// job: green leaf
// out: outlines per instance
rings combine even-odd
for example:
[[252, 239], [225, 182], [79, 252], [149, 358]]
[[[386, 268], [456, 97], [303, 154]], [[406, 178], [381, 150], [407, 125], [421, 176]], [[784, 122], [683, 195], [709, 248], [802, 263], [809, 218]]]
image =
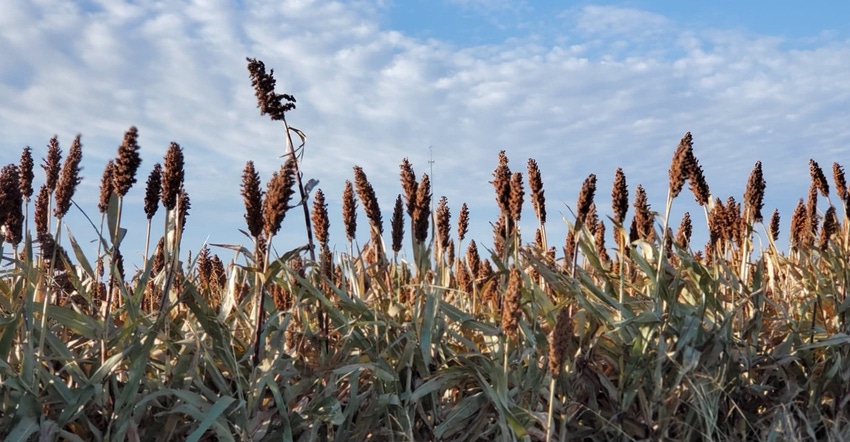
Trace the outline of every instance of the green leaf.
[[205, 414], [204, 419], [200, 422], [199, 427], [185, 440], [188, 442], [197, 442], [218, 418], [235, 400], [233, 397], [221, 397]]

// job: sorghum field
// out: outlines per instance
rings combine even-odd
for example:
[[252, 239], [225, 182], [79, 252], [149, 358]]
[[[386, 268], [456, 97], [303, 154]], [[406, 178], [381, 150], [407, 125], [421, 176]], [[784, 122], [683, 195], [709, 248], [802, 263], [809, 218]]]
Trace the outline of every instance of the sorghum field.
[[[98, 214], [90, 219], [101, 235], [96, 254], [84, 250], [62, 224], [80, 179], [82, 152], [79, 136], [64, 157], [56, 137], [50, 141], [43, 162], [43, 183], [35, 193], [33, 151], [24, 148], [19, 164], [5, 165], [0, 176], [0, 223], [3, 227], [0, 309], [0, 437], [14, 441], [293, 440], [297, 441], [682, 440], [850, 440], [850, 337], [847, 333], [850, 196], [841, 165], [833, 164], [833, 190], [818, 163], [810, 161], [811, 189], [789, 217], [789, 250], [778, 250], [779, 214], [762, 214], [765, 186], [760, 163], [756, 163], [740, 199], [712, 196], [687, 133], [672, 151], [666, 207], [650, 209], [644, 189], [629, 187], [621, 168], [604, 179], [591, 174], [578, 191], [567, 238], [548, 238], [543, 180], [533, 158], [517, 172], [504, 152], [494, 159], [493, 188], [501, 216], [493, 221], [493, 243], [482, 244], [466, 239], [469, 214], [464, 204], [453, 218], [445, 198], [433, 201], [428, 178], [403, 159], [400, 168], [400, 194], [386, 226], [366, 172], [357, 166], [343, 191], [343, 220], [329, 220], [324, 192], [302, 183], [297, 151], [302, 134], [286, 124], [296, 99], [275, 92], [275, 79], [259, 60], [247, 60], [261, 112], [282, 124], [289, 153], [280, 169], [263, 184], [250, 161], [245, 166], [241, 189], [245, 204], [246, 246], [192, 250], [180, 240], [190, 203], [183, 186], [183, 152], [176, 143], [147, 176], [144, 206], [148, 224], [143, 272], [124, 274], [122, 221], [124, 197], [136, 182], [140, 161], [136, 128], [130, 128], [103, 174]], [[279, 255], [272, 246], [284, 216], [304, 218], [304, 247]], [[341, 222], [348, 236], [349, 252], [333, 253], [328, 248], [329, 222]], [[532, 207], [540, 227], [523, 242], [517, 225], [524, 205]], [[670, 220], [671, 205], [692, 195], [705, 211]], [[690, 244], [693, 228], [707, 231], [708, 244]], [[355, 239], [356, 222], [369, 223], [370, 239]], [[595, 207], [611, 203], [613, 218], [599, 219]], [[158, 209], [165, 212], [163, 225], [151, 223]], [[413, 261], [398, 259], [403, 246]]]

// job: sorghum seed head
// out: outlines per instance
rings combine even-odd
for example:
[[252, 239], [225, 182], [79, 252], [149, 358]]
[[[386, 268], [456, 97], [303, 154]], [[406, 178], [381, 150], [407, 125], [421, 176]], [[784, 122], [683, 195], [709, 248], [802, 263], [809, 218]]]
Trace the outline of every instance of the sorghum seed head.
[[375, 230], [379, 236], [383, 234], [383, 221], [377, 198], [373, 188], [366, 175], [360, 166], [354, 166], [354, 182], [357, 193], [362, 203], [368, 219], [373, 230]]
[[401, 194], [399, 194], [395, 202], [391, 224], [392, 249], [396, 254], [401, 250], [404, 234], [404, 205]]
[[241, 187], [241, 192], [246, 210], [244, 215], [250, 235], [255, 238], [259, 237], [262, 234], [264, 226], [263, 213], [263, 192], [261, 188], [261, 183], [259, 175], [255, 169], [253, 161], [248, 161], [243, 171]]
[[329, 227], [330, 225], [328, 213], [328, 206], [325, 200], [325, 196], [320, 188], [316, 192], [312, 210], [312, 214], [311, 219], [316, 239], [322, 247], [327, 247], [329, 240]]
[[820, 167], [817, 162], [812, 159], [809, 160], [810, 172], [811, 178], [813, 183], [822, 196], [828, 197], [829, 191], [829, 185], [823, 171]]
[[577, 207], [577, 218], [575, 227], [576, 231], [580, 231], [589, 213], [591, 206], [593, 203], [596, 187], [596, 178], [595, 174], [590, 174], [585, 180], [583, 184], [578, 198]]
[[529, 187], [531, 191], [531, 196], [532, 202], [537, 218], [541, 224], [545, 224], [546, 220], [545, 198], [541, 174], [536, 160], [530, 158], [528, 161], [528, 175]]
[[439, 201], [435, 213], [435, 217], [436, 237], [441, 248], [444, 249], [448, 246], [450, 236], [449, 232], [450, 228], [450, 216], [451, 216], [446, 197], [442, 196]]
[[258, 105], [263, 115], [268, 114], [272, 120], [283, 120], [285, 112], [294, 109], [296, 100], [293, 96], [286, 94], [277, 94], [275, 91], [276, 82], [273, 69], [266, 73], [265, 67], [262, 61], [255, 59], [247, 58], [248, 64], [248, 68]]
[[34, 177], [33, 169], [34, 165], [31, 148], [28, 146], [22, 150], [20, 161], [20, 190], [23, 197], [28, 202], [33, 193], [33, 189], [32, 185]]
[[763, 218], [762, 213], [764, 193], [766, 185], [763, 175], [761, 162], [757, 161], [749, 177], [744, 196], [744, 199], [747, 206], [747, 222], [762, 222]]
[[177, 143], [171, 142], [164, 160], [164, 165], [162, 175], [162, 191], [161, 195], [163, 206], [166, 210], [172, 210], [176, 205], [180, 190], [183, 185], [184, 177], [184, 158], [182, 149]]
[[353, 185], [349, 180], [346, 180], [342, 198], [342, 209], [343, 223], [345, 228], [346, 236], [349, 241], [354, 241], [356, 234], [356, 208], [357, 204], [355, 199]]
[[48, 145], [47, 157], [43, 161], [42, 168], [44, 169], [46, 176], [45, 183], [51, 193], [55, 190], [59, 178], [61, 165], [62, 155], [57, 136], [55, 134], [51, 139]]
[[153, 168], [146, 181], [146, 189], [144, 201], [144, 211], [148, 220], [151, 220], [157, 211], [159, 206], [159, 201], [161, 196], [162, 186], [162, 167], [160, 163], [155, 163]]
[[460, 212], [458, 218], [458, 241], [464, 241], [465, 237], [468, 232], [469, 224], [469, 212], [467, 204], [463, 203], [461, 207]]
[[693, 157], [692, 146], [693, 144], [691, 132], [687, 132], [681, 140], [674, 153], [670, 168], [668, 172], [669, 176], [669, 183], [671, 195], [674, 199], [680, 193], [689, 174], [690, 162]]
[[625, 175], [622, 169], [618, 168], [615, 173], [615, 177], [613, 185], [612, 196], [612, 206], [615, 222], [621, 225], [624, 221], [629, 206], [628, 199], [629, 198]]
[[132, 186], [136, 181], [136, 174], [141, 162], [141, 158], [138, 152], [140, 148], [137, 143], [138, 133], [137, 128], [133, 126], [126, 132], [122, 143], [118, 149], [118, 154], [114, 164], [113, 179], [113, 189], [117, 196], [124, 197]]
[[82, 153], [80, 140], [81, 136], [78, 134], [75, 138], [69, 150], [69, 153], [63, 165], [55, 194], [55, 204], [54, 213], [55, 217], [61, 220], [70, 208], [72, 198], [77, 186], [81, 181], [79, 174], [81, 169], [80, 165], [82, 158]]
[[111, 195], [114, 191], [113, 183], [114, 161], [110, 159], [105, 166], [101, 181], [99, 198], [98, 209], [101, 214], [105, 214], [107, 212]]

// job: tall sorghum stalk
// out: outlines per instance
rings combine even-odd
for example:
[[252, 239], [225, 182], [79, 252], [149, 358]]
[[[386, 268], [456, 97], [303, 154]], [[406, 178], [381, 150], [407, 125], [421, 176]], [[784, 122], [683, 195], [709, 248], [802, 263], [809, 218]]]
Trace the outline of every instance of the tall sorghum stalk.
[[[61, 168], [61, 174], [57, 173], [57, 177], [52, 183], [55, 188], [55, 201], [53, 213], [57, 223], [54, 237], [55, 244], [52, 248], [49, 268], [46, 277], [52, 278], [59, 248], [61, 247], [62, 220], [69, 210], [72, 198], [78, 185], [81, 181], [79, 175], [82, 156], [81, 136], [78, 134], [73, 141], [66, 159]], [[55, 285], [51, 280], [46, 287], [40, 326], [42, 332], [39, 337], [38, 354], [43, 356], [46, 333], [47, 306], [53, 303], [52, 297]], [[53, 180], [53, 171], [58, 171], [58, 167], [54, 167], [53, 161], [59, 162], [58, 143], [55, 136], [51, 141], [51, 148], [48, 153], [48, 166], [45, 170], [48, 174], [48, 181]]]

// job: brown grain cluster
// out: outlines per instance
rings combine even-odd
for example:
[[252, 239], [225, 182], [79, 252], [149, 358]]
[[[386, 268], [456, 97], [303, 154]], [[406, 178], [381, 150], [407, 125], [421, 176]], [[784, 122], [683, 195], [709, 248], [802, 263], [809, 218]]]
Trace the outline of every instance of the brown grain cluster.
[[248, 161], [243, 171], [241, 186], [241, 193], [245, 207], [245, 212], [244, 216], [250, 235], [255, 238], [259, 237], [262, 234], [264, 226], [263, 213], [263, 192], [261, 188], [261, 181], [258, 173], [255, 169], [253, 161]]
[[267, 73], [263, 62], [257, 59], [247, 58], [248, 64], [248, 70], [262, 116], [268, 114], [272, 120], [283, 120], [285, 112], [295, 109], [295, 99], [292, 95], [286, 94], [279, 94], [275, 92], [276, 82], [273, 69]]
[[357, 205], [354, 193], [354, 189], [352, 183], [348, 180], [346, 180], [342, 197], [342, 215], [346, 236], [349, 242], [354, 241], [356, 234], [357, 221], [356, 218], [356, 209]]
[[136, 174], [141, 162], [141, 158], [139, 154], [140, 147], [137, 142], [138, 132], [136, 126], [131, 126], [126, 133], [122, 143], [119, 147], [117, 157], [114, 164], [114, 168], [112, 176], [113, 180], [113, 190], [118, 197], [124, 197], [132, 186], [136, 181]]
[[401, 193], [396, 197], [391, 224], [392, 249], [396, 254], [401, 251], [404, 234], [404, 204]]
[[0, 225], [5, 226], [5, 241], [17, 246], [22, 241], [24, 216], [22, 211], [23, 199], [20, 184], [21, 179], [19, 166], [13, 164], [9, 164], [0, 169]]
[[834, 206], [830, 206], [825, 213], [819, 238], [818, 247], [821, 251], [826, 251], [832, 236], [838, 231], [838, 221], [836, 215], [836, 210]]
[[458, 224], [457, 229], [458, 241], [462, 241], [464, 240], [469, 228], [469, 212], [467, 204], [463, 203], [461, 207], [460, 212], [458, 216]]
[[155, 163], [146, 181], [146, 188], [144, 200], [144, 211], [148, 220], [151, 220], [158, 210], [162, 189], [162, 167], [160, 163]]
[[498, 155], [499, 161], [497, 166], [493, 173], [493, 181], [490, 182], [494, 187], [496, 195], [496, 201], [501, 212], [501, 216], [510, 218], [511, 210], [510, 206], [511, 188], [511, 180], [512, 174], [508, 166], [509, 161], [503, 149]]
[[430, 225], [430, 206], [432, 197], [431, 192], [430, 177], [424, 173], [417, 187], [416, 208], [413, 216], [414, 220], [414, 227], [413, 231], [415, 240], [420, 243], [424, 243], [427, 239]]
[[654, 241], [656, 236], [654, 228], [654, 218], [648, 203], [646, 192], [642, 186], [637, 185], [635, 199], [633, 205], [635, 210], [630, 231], [630, 243], [639, 240], [644, 240], [650, 242]]
[[522, 208], [524, 200], [523, 178], [521, 172], [513, 172], [510, 185], [510, 199], [509, 201], [510, 215], [514, 223], [518, 223], [521, 219]]
[[773, 240], [773, 241], [777, 241], [779, 237], [780, 229], [780, 215], [778, 209], [775, 209], [771, 217], [769, 224], [769, 232]]
[[295, 159], [289, 158], [281, 167], [279, 171], [274, 173], [272, 177], [267, 184], [268, 188], [263, 203], [263, 209], [264, 231], [267, 239], [271, 239], [278, 231], [289, 207], [288, 205], [294, 192], [293, 185], [295, 181]]
[[674, 153], [670, 168], [668, 172], [671, 197], [674, 198], [680, 194], [685, 182], [688, 178], [693, 165], [693, 142], [691, 133], [687, 132], [680, 141]]
[[101, 214], [105, 214], [109, 207], [109, 203], [111, 196], [114, 191], [114, 184], [113, 176], [115, 163], [114, 160], [109, 160], [105, 166], [102, 176], [99, 196], [98, 209]]
[[33, 171], [34, 165], [31, 148], [27, 146], [22, 151], [19, 167], [20, 175], [20, 191], [25, 201], [29, 201], [33, 193], [33, 183], [34, 175]]
[[556, 320], [556, 324], [552, 334], [549, 357], [549, 365], [550, 373], [553, 377], [557, 377], [561, 373], [564, 363], [569, 355], [570, 344], [573, 339], [573, 329], [572, 318], [568, 308], [565, 306], [560, 309]]
[[809, 227], [809, 218], [807, 213], [806, 206], [802, 198], [799, 201], [792, 214], [790, 229], [790, 241], [792, 246], [799, 248], [812, 244], [810, 240], [812, 236]]
[[57, 137], [55, 134], [48, 143], [48, 149], [46, 158], [43, 161], [42, 167], [45, 172], [45, 184], [51, 193], [55, 190], [59, 178], [62, 158], [62, 154]]
[[827, 198], [829, 193], [829, 185], [827, 180], [823, 171], [817, 162], [810, 158], [809, 163], [811, 179], [813, 184], [817, 189], [823, 197]]
[[529, 188], [531, 192], [531, 199], [534, 210], [540, 224], [545, 224], [547, 215], [545, 205], [545, 191], [543, 187], [542, 177], [537, 163], [535, 159], [530, 158], [528, 161], [528, 174]]
[[522, 273], [516, 266], [512, 264], [509, 272], [501, 319], [502, 329], [509, 339], [516, 339], [520, 319], [522, 314], [521, 305], [521, 290], [523, 283], [523, 278]]
[[590, 212], [591, 207], [594, 203], [594, 199], [596, 187], [596, 178], [595, 174], [590, 174], [584, 181], [578, 198], [577, 207], [577, 216], [575, 226], [575, 230], [580, 232]]
[[316, 240], [317, 240], [322, 248], [327, 248], [329, 241], [329, 233], [330, 223], [328, 213], [328, 208], [323, 191], [319, 189], [315, 193], [311, 217], [312, 225]]
[[629, 202], [629, 195], [625, 176], [622, 168], [618, 168], [615, 173], [612, 192], [612, 206], [615, 224], [623, 225], [628, 210]]
[[373, 237], [383, 235], [383, 223], [382, 216], [375, 192], [365, 173], [361, 167], [355, 165], [354, 170], [354, 184], [358, 195], [362, 203], [371, 227], [373, 231]]
[[746, 221], [750, 223], [763, 221], [763, 216], [761, 211], [763, 208], [763, 202], [766, 185], [763, 175], [761, 161], [757, 161], [748, 179], [744, 197], [744, 201], [746, 205], [745, 213], [747, 217]]
[[682, 218], [676, 234], [676, 243], [680, 248], [686, 249], [690, 246], [690, 242], [692, 234], [692, 224], [689, 212], [685, 212]]
[[54, 212], [54, 216], [59, 219], [63, 218], [70, 208], [72, 198], [78, 185], [81, 181], [79, 174], [81, 170], [80, 164], [82, 159], [82, 146], [80, 141], [81, 136], [78, 134], [73, 141], [62, 167], [59, 179], [57, 183], [54, 197], [55, 201]]
[[437, 242], [442, 250], [444, 250], [448, 247], [450, 240], [450, 221], [451, 213], [445, 196], [442, 196], [437, 205], [435, 212], [435, 218], [436, 236]]
[[182, 149], [176, 142], [171, 142], [164, 159], [164, 165], [162, 175], [162, 183], [161, 198], [163, 206], [166, 210], [173, 210], [177, 203], [181, 187], [182, 189], [185, 174], [184, 167], [184, 158]]

